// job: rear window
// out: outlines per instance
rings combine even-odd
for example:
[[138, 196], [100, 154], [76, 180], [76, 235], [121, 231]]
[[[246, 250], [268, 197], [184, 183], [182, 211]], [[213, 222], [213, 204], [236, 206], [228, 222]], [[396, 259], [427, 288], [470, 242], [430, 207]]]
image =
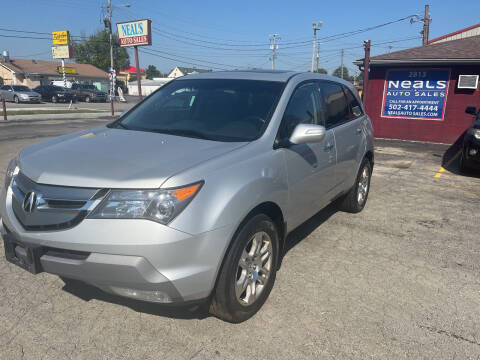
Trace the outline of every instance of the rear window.
[[340, 124], [349, 119], [350, 113], [349, 107], [341, 85], [333, 82], [321, 82], [321, 91], [325, 101], [327, 116], [326, 123], [326, 127], [330, 128]]

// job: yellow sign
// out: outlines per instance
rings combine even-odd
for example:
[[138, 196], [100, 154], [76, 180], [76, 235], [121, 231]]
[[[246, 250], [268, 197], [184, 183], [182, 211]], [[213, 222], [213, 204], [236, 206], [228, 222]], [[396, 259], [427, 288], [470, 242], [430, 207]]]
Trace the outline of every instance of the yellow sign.
[[65, 30], [66, 31], [60, 31], [52, 32], [52, 37], [54, 46], [55, 45], [68, 45], [69, 43], [69, 32]]
[[[65, 67], [65, 73], [68, 74], [77, 74], [76, 68], [72, 67]], [[58, 66], [57, 69], [58, 73], [63, 73], [62, 66]]]

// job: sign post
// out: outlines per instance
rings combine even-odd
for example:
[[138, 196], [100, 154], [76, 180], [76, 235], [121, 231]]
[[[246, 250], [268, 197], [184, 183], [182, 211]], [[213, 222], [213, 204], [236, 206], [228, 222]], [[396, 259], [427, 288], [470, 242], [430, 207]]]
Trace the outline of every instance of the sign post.
[[52, 32], [52, 39], [53, 43], [52, 52], [52, 57], [55, 59], [61, 59], [61, 63], [62, 75], [63, 83], [65, 88], [67, 87], [66, 76], [65, 59], [69, 59], [73, 57], [72, 45], [71, 47], [70, 42], [69, 32], [66, 30], [62, 31]]
[[126, 47], [133, 46], [134, 48], [136, 67], [136, 73], [139, 98], [142, 102], [141, 77], [138, 52], [138, 46], [152, 45], [152, 39], [151, 20], [147, 19], [143, 19], [121, 23], [117, 23], [117, 28], [119, 39], [119, 43], [121, 47]]

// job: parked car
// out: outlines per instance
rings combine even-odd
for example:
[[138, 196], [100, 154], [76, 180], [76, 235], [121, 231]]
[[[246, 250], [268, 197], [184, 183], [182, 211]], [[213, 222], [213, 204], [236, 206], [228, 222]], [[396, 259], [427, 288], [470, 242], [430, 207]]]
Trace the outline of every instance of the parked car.
[[372, 125], [355, 90], [350, 83], [333, 77], [312, 73], [258, 71], [193, 74], [173, 80], [108, 125], [51, 139], [25, 148], [8, 165], [4, 189], [0, 198], [0, 212], [7, 259], [33, 273], [46, 272], [84, 281], [114, 294], [157, 303], [179, 303], [209, 300], [212, 314], [231, 322], [244, 321], [257, 312], [266, 300], [272, 288], [284, 249], [286, 235], [334, 200], [342, 210], [354, 213], [361, 211], [366, 204], [374, 161]]
[[472, 124], [465, 134], [463, 139], [461, 155], [460, 160], [460, 170], [463, 172], [467, 172], [472, 169], [480, 170], [480, 112], [474, 107], [466, 107], [466, 113], [470, 114], [475, 116], [474, 120]]
[[16, 103], [25, 102], [40, 102], [41, 98], [40, 94], [32, 90], [26, 86], [20, 85], [4, 85], [0, 87], [0, 98], [4, 97], [6, 101], [11, 101]]
[[51, 103], [76, 101], [76, 95], [68, 89], [62, 87], [51, 85], [40, 85], [35, 88], [34, 91], [40, 94], [42, 99], [46, 101], [51, 101]]
[[97, 87], [93, 85], [74, 83], [71, 88], [71, 90], [76, 96], [78, 100], [88, 102], [107, 102], [107, 94], [97, 89]]

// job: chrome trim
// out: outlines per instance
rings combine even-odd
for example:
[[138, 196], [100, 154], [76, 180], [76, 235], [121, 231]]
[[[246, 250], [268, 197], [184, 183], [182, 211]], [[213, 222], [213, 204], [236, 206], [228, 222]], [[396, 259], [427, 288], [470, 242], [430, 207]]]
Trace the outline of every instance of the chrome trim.
[[[108, 192], [105, 195], [97, 199], [76, 200], [68, 199], [57, 199], [45, 198], [40, 194], [38, 194], [35, 205], [34, 210], [44, 212], [50, 211], [55, 212], [61, 211], [62, 212], [69, 212], [90, 211], [94, 209], [105, 197]], [[14, 178], [11, 184], [12, 193], [21, 204], [25, 201], [25, 196], [16, 183]], [[72, 204], [67, 207], [52, 206], [48, 203], [54, 201], [60, 201]], [[73, 206], [77, 203], [81, 203], [81, 206]]]

